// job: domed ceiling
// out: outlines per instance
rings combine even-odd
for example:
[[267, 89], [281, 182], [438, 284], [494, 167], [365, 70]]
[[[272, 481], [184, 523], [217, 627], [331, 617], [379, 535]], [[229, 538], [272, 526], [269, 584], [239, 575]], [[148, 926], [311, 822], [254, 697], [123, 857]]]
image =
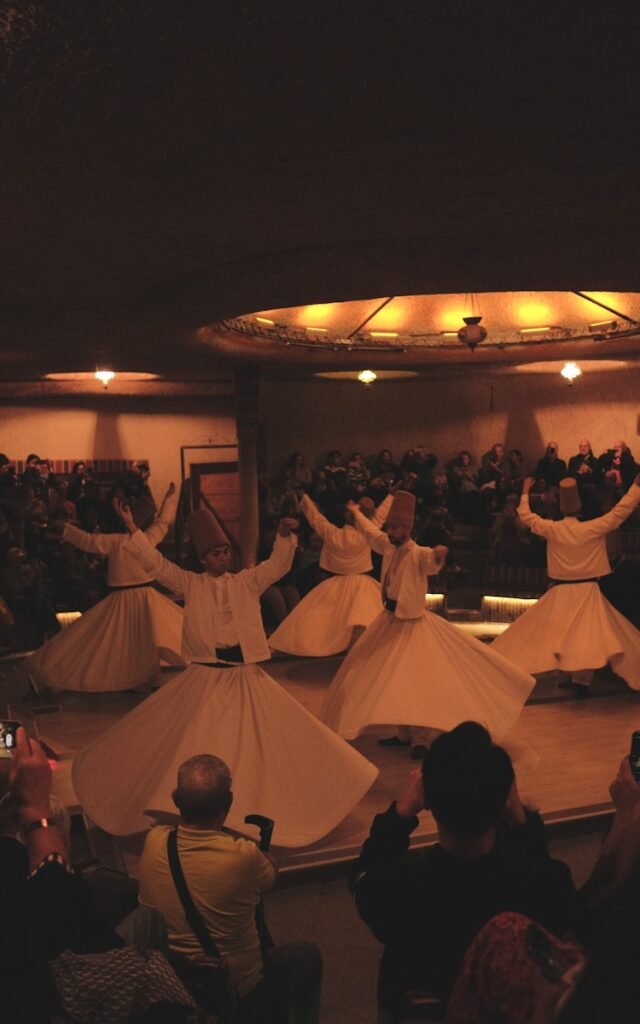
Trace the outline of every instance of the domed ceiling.
[[[490, 292], [475, 294], [447, 294], [391, 296], [367, 300], [327, 303], [267, 310], [230, 319], [199, 332], [202, 343], [221, 353], [238, 352], [266, 367], [283, 362], [326, 364], [336, 368], [366, 359], [371, 367], [418, 368], [445, 362], [458, 364], [531, 362], [535, 360], [582, 357], [605, 359], [623, 353], [633, 360], [640, 352], [640, 292]], [[475, 333], [469, 325], [478, 324]]]

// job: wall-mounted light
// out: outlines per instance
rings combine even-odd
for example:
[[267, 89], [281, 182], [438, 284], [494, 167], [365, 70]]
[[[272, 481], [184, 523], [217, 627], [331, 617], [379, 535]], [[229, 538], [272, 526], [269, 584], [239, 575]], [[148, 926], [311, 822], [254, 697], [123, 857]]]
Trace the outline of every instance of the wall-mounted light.
[[368, 388], [377, 378], [377, 374], [371, 370], [365, 369], [358, 374], [358, 380], [362, 383]]
[[115, 372], [111, 370], [107, 369], [97, 369], [95, 373], [95, 378], [103, 384], [105, 391], [108, 387], [109, 383], [113, 380], [115, 376]]
[[256, 315], [255, 320], [260, 323], [269, 326], [275, 326], [275, 321], [271, 319], [264, 317]]
[[566, 380], [569, 385], [572, 385], [575, 380], [582, 375], [582, 371], [576, 363], [571, 361], [572, 362], [566, 362], [564, 366], [560, 372], [562, 377]]

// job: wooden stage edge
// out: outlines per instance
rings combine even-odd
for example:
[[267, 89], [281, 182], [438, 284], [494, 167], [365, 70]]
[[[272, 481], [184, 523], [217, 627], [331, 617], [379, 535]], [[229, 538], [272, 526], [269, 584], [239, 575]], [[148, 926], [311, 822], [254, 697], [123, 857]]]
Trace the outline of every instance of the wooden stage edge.
[[[610, 820], [613, 809], [608, 789], [622, 759], [629, 751], [631, 732], [640, 727], [640, 693], [631, 690], [609, 670], [597, 671], [591, 698], [582, 701], [558, 686], [559, 677], [551, 674], [541, 677], [513, 729], [502, 741], [513, 760], [522, 801], [540, 811], [552, 836], [601, 831]], [[380, 726], [359, 737], [353, 745], [379, 768], [379, 777], [360, 803], [337, 828], [313, 846], [293, 849], [277, 846], [277, 821], [274, 832], [273, 851], [279, 861], [283, 878], [295, 879], [309, 873], [343, 869], [356, 855], [368, 833], [373, 815], [385, 809], [398, 794], [408, 774], [416, 766], [404, 748], [381, 748], [376, 740], [394, 730]], [[145, 698], [132, 692], [113, 694], [57, 694], [58, 709], [36, 716], [39, 734], [62, 758], [54, 775], [56, 791], [72, 813], [78, 813], [77, 801], [71, 787], [69, 771], [73, 754]], [[318, 714], [328, 686], [342, 658], [302, 659], [275, 657], [269, 665], [269, 673], [312, 714]], [[134, 878], [144, 835], [115, 839], [91, 827], [93, 845], [102, 860], [124, 867]], [[412, 848], [424, 847], [436, 841], [435, 822], [425, 811], [412, 838]], [[0, 677], [0, 704], [7, 704], [12, 681], [6, 674]], [[162, 686], [172, 678], [176, 670], [162, 670]], [[13, 698], [12, 711], [18, 718], [22, 703]]]

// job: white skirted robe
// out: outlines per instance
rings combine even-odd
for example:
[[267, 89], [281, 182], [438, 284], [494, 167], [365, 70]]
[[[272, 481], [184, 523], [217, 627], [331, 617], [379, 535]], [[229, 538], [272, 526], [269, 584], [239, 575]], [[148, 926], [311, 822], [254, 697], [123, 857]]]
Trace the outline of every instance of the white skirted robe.
[[528, 495], [523, 493], [518, 512], [523, 522], [534, 532], [547, 540], [547, 566], [550, 579], [560, 581], [546, 592], [537, 603], [515, 620], [503, 634], [495, 639], [491, 647], [517, 665], [534, 674], [557, 670], [575, 673], [608, 665], [634, 689], [640, 689], [640, 632], [609, 603], [600, 591], [597, 579], [611, 572], [606, 545], [606, 535], [624, 522], [640, 502], [640, 487], [634, 484], [613, 509], [601, 517], [583, 522], [571, 516], [559, 521], [546, 520], [531, 512]]
[[[381, 610], [380, 584], [368, 574], [372, 568], [370, 546], [361, 533], [349, 524], [339, 527], [329, 522], [305, 493], [300, 502], [301, 509], [309, 523], [323, 541], [319, 567], [333, 575], [312, 589], [289, 614], [269, 638], [270, 647], [274, 650], [301, 656], [318, 657], [333, 655], [345, 650], [351, 643], [354, 627], [367, 627]], [[373, 522], [383, 522], [393, 497], [388, 495], [376, 511]]]
[[[139, 561], [131, 552], [131, 542], [128, 534], [91, 534], [66, 523], [62, 538], [85, 552], [108, 557], [107, 580], [112, 592], [65, 629], [46, 642], [29, 660], [28, 670], [37, 685], [57, 690], [100, 692], [131, 689], [148, 683], [157, 675], [162, 661], [181, 667], [186, 664], [180, 655], [183, 615], [182, 607], [152, 587], [153, 577], [142, 568]], [[173, 506], [152, 523], [145, 534], [151, 545], [158, 545], [166, 535], [172, 516]]]
[[[187, 572], [165, 559], [137, 531], [131, 541], [144, 567], [164, 584], [185, 596], [183, 655], [192, 665], [137, 707], [76, 756], [72, 772], [75, 791], [87, 814], [103, 829], [117, 836], [137, 832], [153, 825], [153, 811], [176, 812], [171, 799], [179, 764], [194, 754], [209, 753], [222, 757], [232, 770], [234, 800], [226, 823], [233, 829], [245, 831], [244, 816], [256, 812], [275, 820], [274, 844], [298, 847], [315, 842], [337, 825], [360, 800], [376, 778], [378, 769], [293, 700], [257, 663], [270, 657], [260, 615], [259, 595], [289, 570], [295, 549], [295, 537], [277, 537], [271, 557], [254, 568], [219, 577]], [[245, 663], [235, 664], [225, 659], [224, 650], [238, 644]]]
[[322, 713], [323, 720], [345, 738], [354, 738], [369, 726], [397, 724], [449, 730], [464, 720], [475, 720], [484, 724], [495, 740], [499, 740], [515, 722], [535, 683], [532, 677], [480, 642], [462, 633], [439, 616], [425, 611], [424, 604], [427, 576], [438, 572], [439, 566], [432, 549], [409, 542], [396, 549], [386, 536], [356, 512], [357, 524], [373, 548], [383, 555], [382, 574], [382, 600], [395, 602], [395, 609], [382, 611], [345, 658], [328, 691]]

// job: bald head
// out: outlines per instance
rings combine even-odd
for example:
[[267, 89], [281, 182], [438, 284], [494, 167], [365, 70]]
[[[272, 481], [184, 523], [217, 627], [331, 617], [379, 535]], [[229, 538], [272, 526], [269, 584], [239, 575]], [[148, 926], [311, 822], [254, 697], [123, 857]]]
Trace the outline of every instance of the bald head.
[[202, 754], [194, 756], [181, 764], [178, 770], [177, 786], [173, 793], [173, 800], [180, 812], [184, 825], [202, 828], [220, 828], [225, 819], [232, 804], [231, 773], [225, 762], [213, 755]]

